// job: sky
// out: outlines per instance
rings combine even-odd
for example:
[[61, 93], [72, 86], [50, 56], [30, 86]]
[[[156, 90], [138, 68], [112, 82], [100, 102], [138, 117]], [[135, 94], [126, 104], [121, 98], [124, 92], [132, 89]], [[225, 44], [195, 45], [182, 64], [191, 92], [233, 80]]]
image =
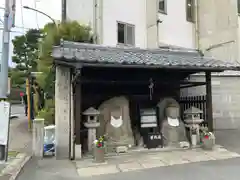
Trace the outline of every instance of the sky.
[[[52, 22], [49, 18], [43, 15], [33, 11], [27, 9], [21, 8], [24, 6], [28, 6], [39, 10], [47, 14], [53, 18], [53, 19], [60, 20], [61, 18], [61, 0], [16, 0], [16, 13], [15, 24], [16, 28], [12, 28], [11, 33], [11, 39], [12, 39], [16, 36], [23, 35], [28, 29], [33, 28], [42, 28], [47, 23]], [[9, 66], [13, 66], [11, 59], [13, 47], [11, 43], [10, 50]], [[1, 32], [0, 37], [0, 53], [2, 50], [2, 31], [0, 31]], [[4, 7], [5, 0], [0, 0], [0, 7]], [[2, 21], [4, 12], [3, 10], [0, 10], [0, 17]], [[0, 28], [3, 28], [2, 24], [0, 24]]]

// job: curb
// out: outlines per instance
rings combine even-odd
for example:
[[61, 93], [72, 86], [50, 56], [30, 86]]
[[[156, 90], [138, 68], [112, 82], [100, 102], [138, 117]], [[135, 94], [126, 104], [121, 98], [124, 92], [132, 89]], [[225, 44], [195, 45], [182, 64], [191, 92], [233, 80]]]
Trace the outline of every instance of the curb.
[[11, 119], [15, 119], [19, 117], [19, 114], [12, 114], [12, 116], [11, 114], [9, 118]]
[[[9, 178], [9, 180], [16, 180], [16, 179], [20, 173], [25, 164], [31, 159], [31, 156], [27, 156], [26, 154], [19, 153], [21, 154], [18, 154], [16, 158], [10, 163], [2, 170], [2, 175], [4, 176], [8, 176]], [[0, 177], [1, 179], [1, 175]]]

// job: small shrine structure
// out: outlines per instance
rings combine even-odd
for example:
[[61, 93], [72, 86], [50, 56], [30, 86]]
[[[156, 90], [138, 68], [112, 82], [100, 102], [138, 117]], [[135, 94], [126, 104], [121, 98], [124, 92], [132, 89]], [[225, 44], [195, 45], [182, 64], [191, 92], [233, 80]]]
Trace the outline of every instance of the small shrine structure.
[[[239, 63], [227, 62], [201, 56], [197, 51], [156, 49], [123, 48], [109, 47], [98, 45], [63, 41], [60, 46], [54, 47], [53, 52], [54, 63], [56, 68], [55, 95], [56, 141], [56, 158], [61, 159], [67, 158], [74, 159], [81, 146], [83, 154], [88, 146], [88, 128], [85, 123], [87, 122], [83, 112], [90, 107], [94, 107], [101, 110], [99, 117], [102, 123], [99, 128], [103, 132], [108, 132], [113, 137], [111, 140], [119, 145], [135, 145], [135, 141], [147, 131], [153, 133], [158, 131], [160, 124], [151, 128], [142, 129], [140, 119], [140, 109], [146, 109], [155, 110], [156, 106], [162, 98], [169, 97], [173, 98], [178, 102], [180, 99], [180, 90], [191, 87], [206, 86], [206, 106], [204, 110], [206, 117], [204, 120], [208, 125], [209, 129], [213, 130], [212, 96], [211, 77], [211, 73], [216, 72], [222, 72], [226, 70], [234, 70], [239, 71], [240, 67]], [[192, 81], [187, 77], [196, 73], [205, 73], [205, 80], [199, 81]], [[157, 122], [153, 117], [152, 122]], [[149, 120], [146, 117], [144, 121]], [[114, 123], [114, 127], [110, 125]]]

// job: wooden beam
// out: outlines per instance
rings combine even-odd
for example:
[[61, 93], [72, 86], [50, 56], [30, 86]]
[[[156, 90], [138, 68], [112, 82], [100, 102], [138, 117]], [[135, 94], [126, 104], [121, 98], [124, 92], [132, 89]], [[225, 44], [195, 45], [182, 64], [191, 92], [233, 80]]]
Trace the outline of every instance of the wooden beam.
[[206, 85], [206, 82], [195, 82], [194, 84], [184, 85], [185, 86], [180, 86], [180, 89], [189, 88], [199, 86]]
[[[160, 65], [155, 65], [137, 64], [129, 64], [111, 63], [82, 63], [80, 64], [84, 67], [102, 67], [107, 68], [105, 67], [112, 68], [129, 68], [146, 69], [161, 69], [181, 71], [191, 71], [195, 73], [200, 72], [206, 71], [219, 72], [226, 70], [226, 68], [222, 67], [208, 67], [198, 66], [200, 67], [192, 66], [188, 66], [176, 65], [172, 66]], [[229, 68], [229, 70], [233, 70], [236, 68]]]
[[[135, 80], [109, 80], [87, 79], [85, 78], [80, 81], [84, 84], [104, 84], [102, 85], [110, 84], [118, 84], [129, 85], [127, 84], [134, 85], [145, 85], [149, 84], [149, 81]], [[156, 84], [179, 84], [188, 85], [192, 84], [197, 86], [204, 85], [207, 83], [205, 82], [197, 82], [182, 80], [167, 80], [167, 79], [155, 81], [154, 80], [153, 78], [153, 83]]]
[[205, 76], [206, 80], [206, 116], [208, 124], [208, 127], [210, 131], [213, 131], [213, 117], [212, 102], [212, 93], [211, 78], [211, 72], [206, 72]]

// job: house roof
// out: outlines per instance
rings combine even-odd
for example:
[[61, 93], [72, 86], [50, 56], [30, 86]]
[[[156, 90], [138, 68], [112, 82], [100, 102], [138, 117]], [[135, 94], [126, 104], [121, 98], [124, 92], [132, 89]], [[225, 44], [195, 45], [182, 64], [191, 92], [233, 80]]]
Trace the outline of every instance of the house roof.
[[61, 62], [76, 63], [80, 63], [84, 66], [85, 65], [89, 65], [93, 66], [98, 65], [107, 66], [122, 66], [135, 67], [152, 68], [175, 69], [183, 69], [206, 70], [216, 71], [233, 70], [240, 70], [240, 62], [227, 62], [211, 58], [203, 57], [196, 51], [192, 50], [176, 49], [178, 50], [170, 49], [148, 49], [132, 48], [114, 47], [110, 47], [92, 44], [79, 43], [73, 42], [64, 41], [60, 46], [54, 47], [53, 52], [53, 56], [56, 62], [63, 61]]

